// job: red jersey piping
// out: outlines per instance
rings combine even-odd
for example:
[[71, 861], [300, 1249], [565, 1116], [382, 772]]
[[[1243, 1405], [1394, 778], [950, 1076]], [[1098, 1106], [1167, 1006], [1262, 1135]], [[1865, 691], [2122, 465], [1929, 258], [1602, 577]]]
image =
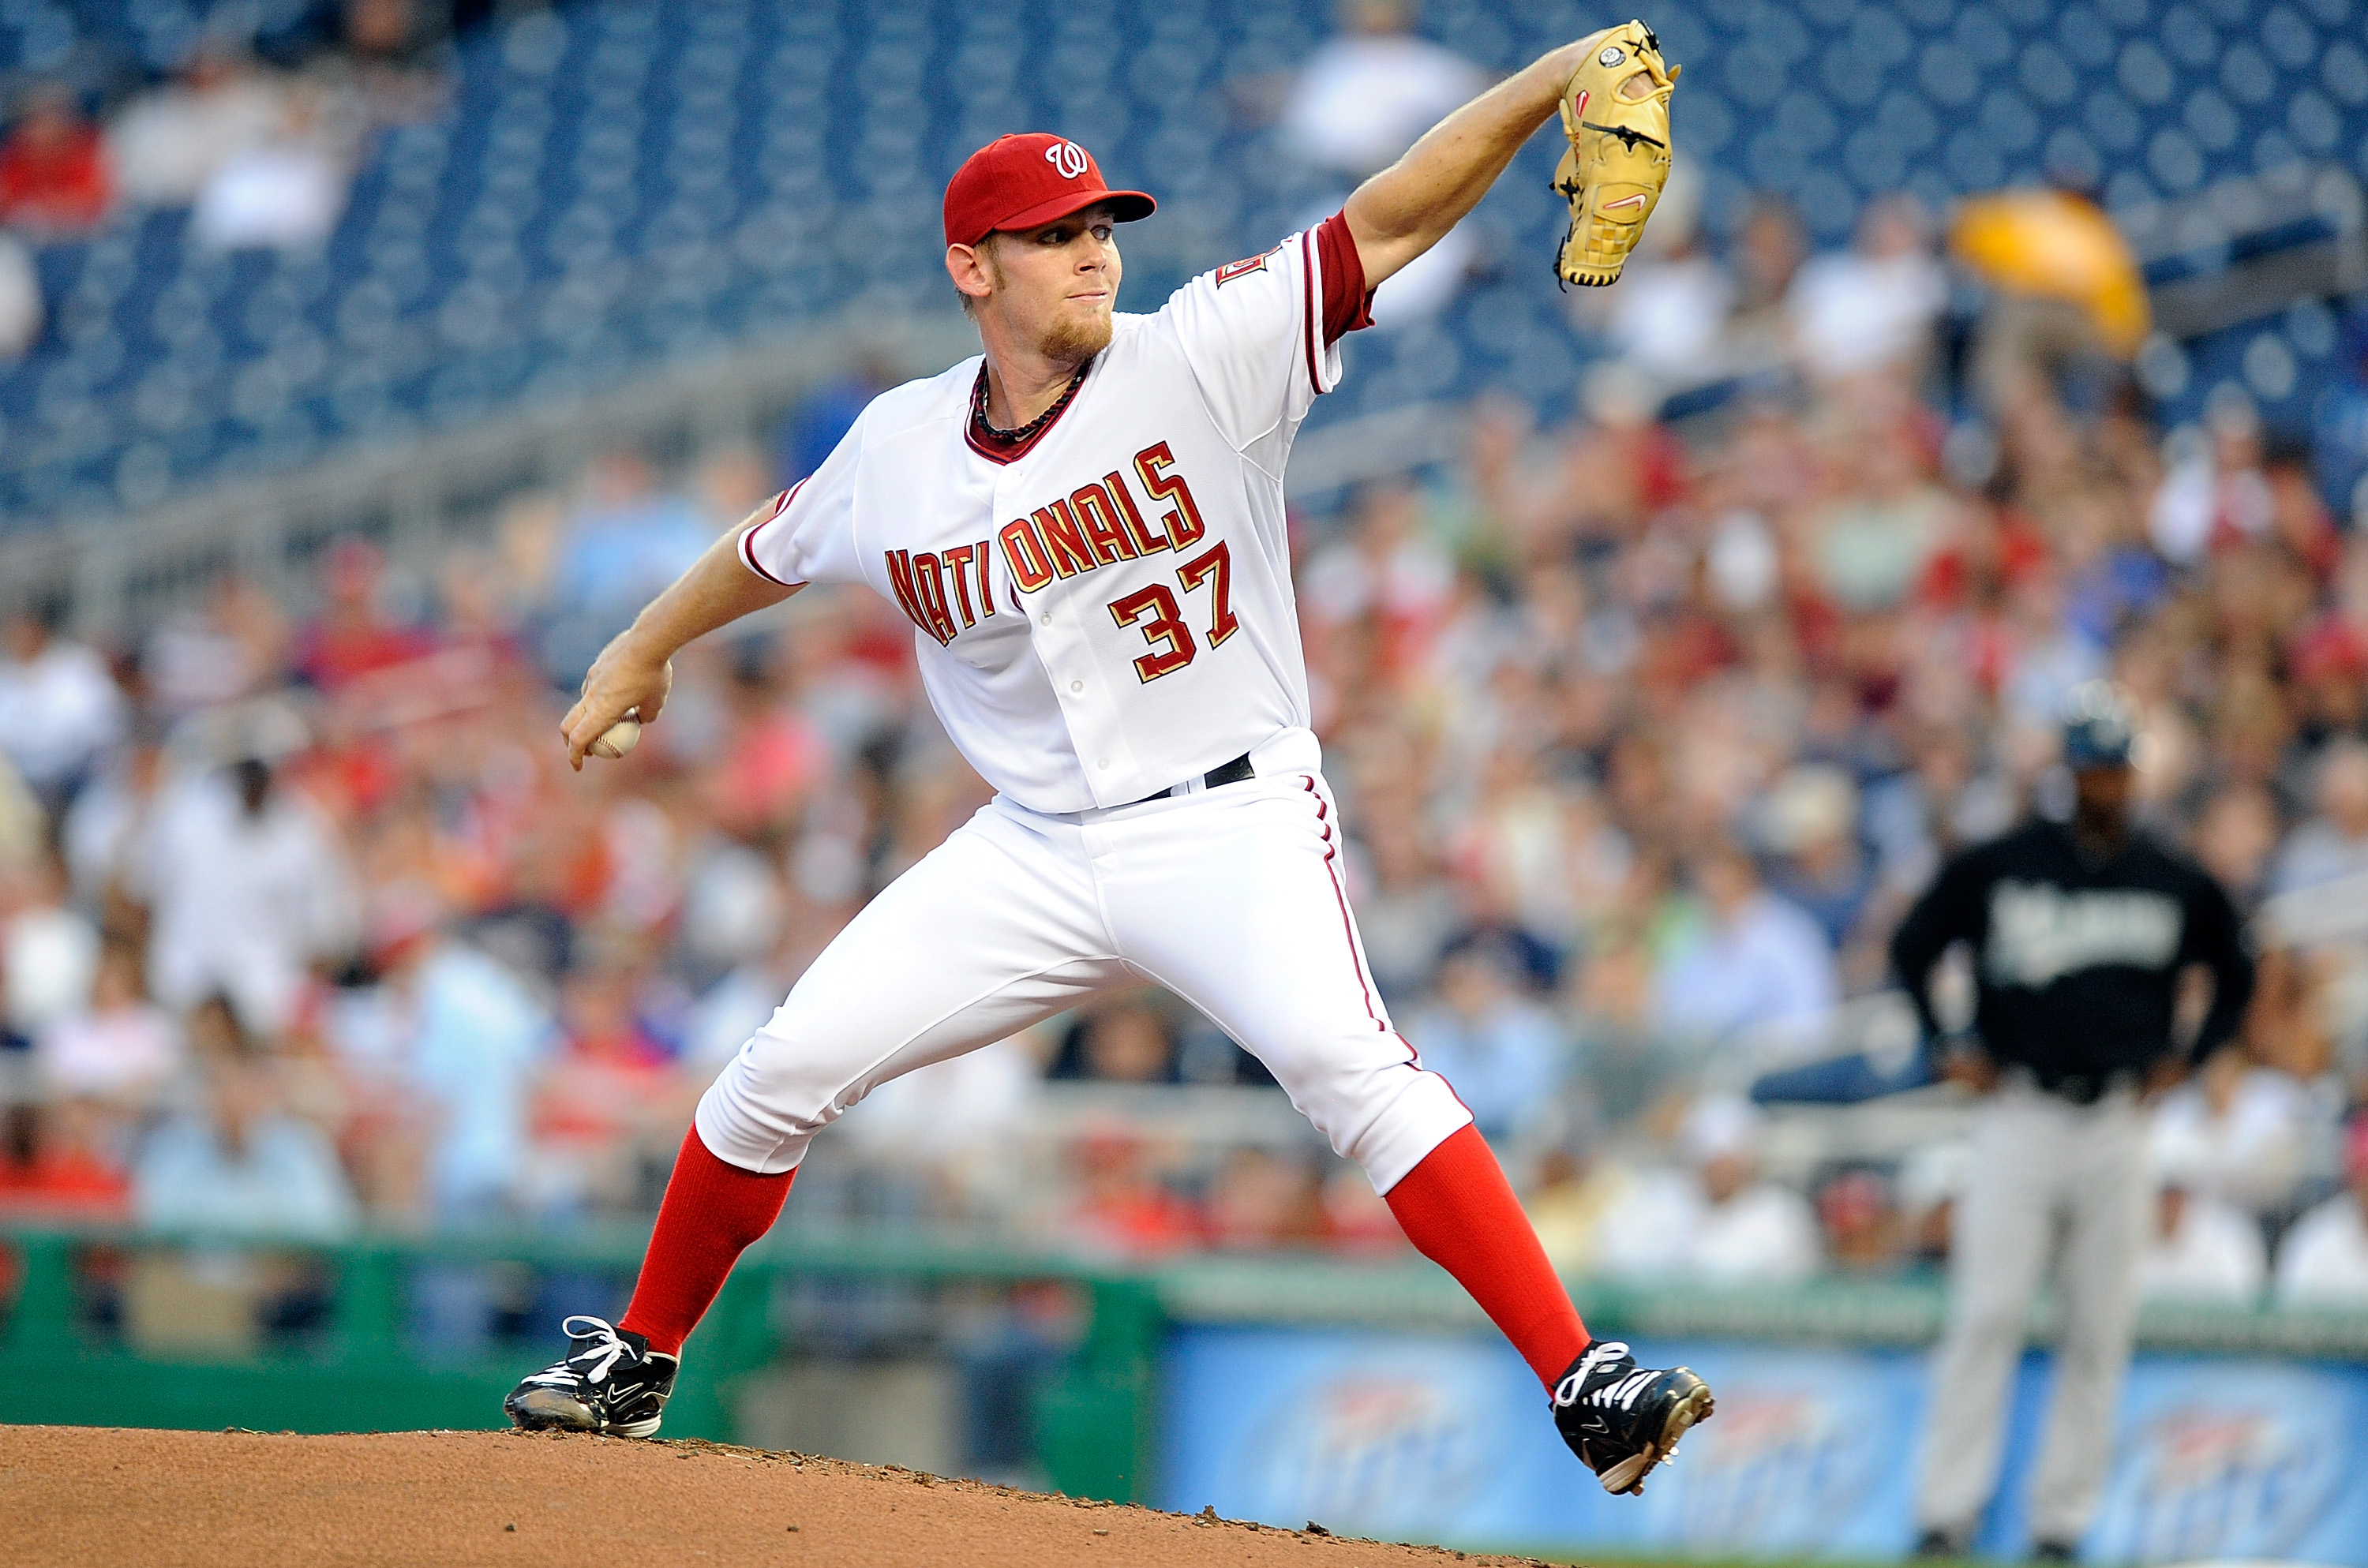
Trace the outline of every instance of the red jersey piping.
[[790, 583], [774, 575], [758, 562], [754, 551], [754, 538], [760, 530], [783, 515], [806, 481], [803, 478], [778, 497], [773, 511], [764, 519], [743, 532], [736, 546], [744, 563], [755, 573], [768, 581], [784, 587], [796, 587], [803, 585]]

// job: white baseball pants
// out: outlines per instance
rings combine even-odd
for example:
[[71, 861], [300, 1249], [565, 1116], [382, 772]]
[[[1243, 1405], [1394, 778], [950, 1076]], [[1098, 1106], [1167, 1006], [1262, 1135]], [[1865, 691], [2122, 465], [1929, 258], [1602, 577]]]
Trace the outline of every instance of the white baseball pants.
[[2118, 1399], [2131, 1354], [2141, 1264], [2153, 1187], [2146, 1154], [2146, 1118], [2134, 1093], [2119, 1088], [2084, 1108], [2041, 1090], [2012, 1072], [1980, 1112], [1968, 1190], [1959, 1199], [1952, 1221], [1950, 1322], [1937, 1354], [1918, 1513], [1921, 1527], [1953, 1533], [1970, 1528], [1987, 1505], [1998, 1482], [2006, 1403], [2026, 1336], [2032, 1301], [2054, 1255], [2061, 1317], [2050, 1406], [2033, 1474], [2030, 1517], [2033, 1540], [2075, 1544], [2085, 1535], [2108, 1473]]
[[1300, 1110], [1384, 1193], [1471, 1116], [1393, 1028], [1368, 971], [1342, 883], [1338, 810], [1315, 762], [1314, 738], [1295, 731], [1298, 745], [1260, 747], [1308, 761], [1243, 782], [1123, 807], [1060, 815], [1039, 814], [998, 797], [870, 903], [814, 962], [770, 1020], [742, 1047], [701, 1099], [695, 1120], [701, 1142], [723, 1161], [765, 1174], [795, 1168], [814, 1134], [889, 1078], [993, 1042], [1113, 987], [1152, 981], [1191, 1004], [1266, 1064]]

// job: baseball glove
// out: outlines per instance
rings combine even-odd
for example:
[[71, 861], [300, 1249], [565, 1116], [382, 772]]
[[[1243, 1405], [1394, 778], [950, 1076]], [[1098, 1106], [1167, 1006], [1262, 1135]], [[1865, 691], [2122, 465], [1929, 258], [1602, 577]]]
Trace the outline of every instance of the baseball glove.
[[1616, 280], [1668, 179], [1670, 164], [1670, 98], [1680, 68], [1666, 65], [1654, 32], [1639, 19], [1607, 33], [1564, 88], [1559, 108], [1569, 146], [1556, 171], [1553, 188], [1571, 201], [1572, 220], [1557, 256], [1556, 275], [1570, 285], [1604, 286]]

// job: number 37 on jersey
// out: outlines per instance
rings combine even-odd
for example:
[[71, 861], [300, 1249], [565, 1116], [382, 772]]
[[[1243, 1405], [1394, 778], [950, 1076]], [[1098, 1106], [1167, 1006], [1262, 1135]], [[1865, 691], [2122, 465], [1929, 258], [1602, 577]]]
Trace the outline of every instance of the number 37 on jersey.
[[[1136, 452], [1132, 462], [1007, 523], [996, 539], [930, 551], [887, 551], [887, 568], [897, 603], [911, 620], [942, 645], [996, 612], [987, 568], [997, 546], [1017, 593], [1030, 596], [1058, 580], [1077, 577], [1109, 565], [1172, 553], [1176, 588], [1158, 579], [1112, 597], [1105, 607], [1118, 627], [1140, 629], [1149, 651], [1131, 661], [1140, 680], [1147, 683], [1191, 664], [1202, 646], [1220, 647], [1239, 629], [1231, 603], [1231, 556], [1223, 539], [1204, 544], [1206, 525], [1166, 441]], [[1190, 613], [1180, 593], [1200, 605]]]

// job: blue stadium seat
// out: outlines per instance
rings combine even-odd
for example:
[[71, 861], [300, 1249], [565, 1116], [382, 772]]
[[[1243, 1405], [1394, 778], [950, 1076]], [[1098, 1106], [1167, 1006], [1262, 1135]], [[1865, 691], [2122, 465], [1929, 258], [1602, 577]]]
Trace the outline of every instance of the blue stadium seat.
[[[211, 476], [308, 460], [347, 440], [476, 419], [517, 397], [594, 387], [664, 358], [848, 308], [942, 310], [935, 222], [939, 185], [968, 150], [1004, 130], [1042, 124], [1090, 142], [1120, 177], [1152, 178], [1203, 251], [1165, 266], [1212, 266], [1299, 222], [1326, 186], [1274, 153], [1270, 132], [1228, 123], [1225, 82], [1298, 64], [1330, 27], [1329, 0], [1103, 0], [1065, 8], [1031, 30], [954, 0], [774, 4], [747, 0], [625, 0], [524, 15], [463, 40], [445, 119], [382, 132], [370, 151], [339, 229], [320, 257], [211, 256], [192, 247], [182, 213], [126, 214], [89, 240], [43, 245], [38, 262], [56, 330], [0, 379], [0, 517], [9, 529], [133, 505]], [[2099, 179], [2109, 205], [2132, 208], [2296, 159], [2340, 161], [2368, 177], [2368, 56], [2354, 0], [2099, 0], [2099, 4], [1701, 0], [1656, 19], [1673, 57], [1693, 64], [1677, 107], [1680, 136], [1705, 170], [1706, 220], [1723, 232], [1756, 189], [1793, 199], [1823, 244], [1841, 242], [1869, 196], [1907, 187], [1930, 203], [2063, 170]], [[1592, 348], [1527, 273], [1477, 286], [1431, 329], [1358, 343], [1359, 369], [1317, 420], [1500, 384], [1563, 407]], [[84, 44], [155, 72], [180, 57], [220, 6], [215, 0], [19, 0], [0, 21], [0, 74], [43, 70]], [[2191, 416], [2219, 385], [2241, 386], [2274, 416], [2300, 418], [2329, 369], [2332, 325], [2306, 309], [2189, 344], [2173, 415]], [[1431, 0], [1425, 27], [1492, 69], [1508, 69], [1591, 21], [1573, 1]], [[1541, 137], [1486, 210], [1519, 267], [1551, 247], [1562, 217], [1545, 186], [1554, 150]], [[295, 0], [245, 6], [264, 28], [286, 21]]]

